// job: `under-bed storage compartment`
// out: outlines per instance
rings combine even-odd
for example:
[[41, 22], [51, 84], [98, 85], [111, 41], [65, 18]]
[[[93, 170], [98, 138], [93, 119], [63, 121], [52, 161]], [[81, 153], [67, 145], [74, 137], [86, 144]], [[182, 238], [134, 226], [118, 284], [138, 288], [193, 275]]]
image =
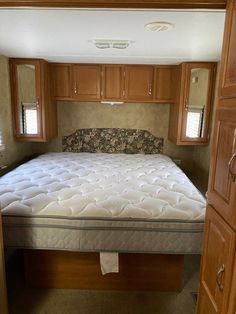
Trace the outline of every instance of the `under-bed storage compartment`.
[[168, 291], [180, 291], [182, 286], [182, 275], [184, 255], [159, 254], [146, 254], [124, 253], [119, 253], [119, 273], [110, 273], [103, 276], [101, 272], [99, 260], [99, 253], [88, 253], [59, 251], [41, 250], [24, 250], [25, 266], [25, 274], [27, 283], [31, 286], [57, 288], [99, 289], [104, 290], [145, 290]]

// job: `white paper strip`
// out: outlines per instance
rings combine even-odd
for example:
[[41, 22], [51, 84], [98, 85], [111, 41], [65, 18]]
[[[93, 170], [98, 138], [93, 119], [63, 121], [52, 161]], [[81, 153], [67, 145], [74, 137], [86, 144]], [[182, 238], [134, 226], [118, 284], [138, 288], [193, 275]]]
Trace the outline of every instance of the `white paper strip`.
[[110, 252], [100, 252], [100, 265], [102, 274], [104, 275], [108, 273], [115, 272], [119, 272], [119, 257], [118, 253]]

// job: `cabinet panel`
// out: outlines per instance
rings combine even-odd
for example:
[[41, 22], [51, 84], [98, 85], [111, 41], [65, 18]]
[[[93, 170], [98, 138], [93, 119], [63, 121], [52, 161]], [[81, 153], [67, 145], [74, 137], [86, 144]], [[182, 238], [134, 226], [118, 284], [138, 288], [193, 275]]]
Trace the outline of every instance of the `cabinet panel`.
[[236, 52], [235, 54], [236, 48], [236, 2], [233, 0], [229, 0], [228, 3], [226, 18], [225, 24], [224, 39], [223, 45], [221, 69], [220, 80], [220, 97], [225, 98], [236, 97]]
[[211, 109], [214, 96], [215, 76], [215, 68], [216, 64], [212, 62], [206, 62], [202, 63], [198, 62], [185, 62], [175, 69], [174, 80], [174, 84], [176, 92], [175, 102], [170, 106], [169, 127], [169, 133], [168, 138], [176, 144], [179, 145], [203, 145], [207, 143], [209, 139], [209, 128], [211, 116]]
[[0, 309], [2, 314], [6, 314], [8, 313], [7, 296], [6, 281], [5, 274], [5, 270], [4, 251], [3, 240], [2, 225], [1, 212], [0, 215]]
[[74, 99], [90, 101], [100, 100], [101, 96], [100, 94], [101, 92], [101, 67], [98, 65], [74, 65], [73, 68], [73, 97]]
[[215, 122], [214, 139], [214, 144], [212, 153], [209, 184], [208, 191], [208, 202], [213, 205], [216, 210], [227, 220], [230, 225], [236, 229], [236, 213], [235, 209], [236, 203], [235, 197], [236, 193], [236, 185], [235, 181], [236, 177], [232, 174], [236, 172], [236, 161], [234, 155], [236, 152], [236, 110], [217, 110]]
[[174, 80], [175, 68], [174, 66], [163, 66], [161, 67], [155, 67], [155, 78], [154, 83], [155, 81], [154, 92], [154, 100], [165, 103], [170, 103], [174, 101], [175, 93], [175, 84]]
[[46, 61], [37, 59], [10, 59], [11, 94], [13, 114], [14, 132], [15, 138], [20, 141], [39, 141], [44, 142], [54, 138], [57, 134], [57, 123], [56, 106], [52, 100], [50, 78], [50, 69], [49, 65]]
[[201, 269], [201, 283], [199, 300], [198, 305], [198, 313], [207, 313], [206, 308], [212, 313], [227, 313], [228, 302], [229, 298], [232, 277], [233, 265], [235, 250], [235, 233], [214, 210], [211, 206], [208, 206], [206, 216], [204, 241], [205, 241], [203, 253]]
[[154, 68], [151, 66], [125, 66], [125, 99], [128, 101], [149, 101], [153, 99], [153, 80]]
[[53, 94], [55, 98], [59, 100], [60, 99], [64, 100], [73, 98], [72, 97], [72, 87], [71, 89], [72, 83], [72, 68], [70, 64], [52, 64], [51, 66], [52, 80]]
[[105, 100], [112, 100], [119, 101], [123, 100], [124, 84], [124, 67], [120, 65], [106, 65], [102, 66], [102, 99]]

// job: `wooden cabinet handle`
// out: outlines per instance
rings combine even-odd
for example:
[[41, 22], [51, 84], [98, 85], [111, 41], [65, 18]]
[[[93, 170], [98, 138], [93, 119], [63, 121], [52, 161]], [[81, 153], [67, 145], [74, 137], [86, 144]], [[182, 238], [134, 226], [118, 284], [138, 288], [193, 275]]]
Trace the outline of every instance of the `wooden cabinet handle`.
[[225, 271], [225, 266], [226, 265], [222, 264], [218, 271], [216, 275], [216, 281], [220, 291], [223, 291], [224, 288], [222, 282], [222, 275]]
[[75, 85], [74, 89], [74, 93], [77, 94], [77, 87]]
[[236, 173], [234, 173], [232, 168], [234, 159], [236, 156], [236, 152], [231, 156], [228, 166], [228, 170], [232, 180], [234, 183], [236, 180]]

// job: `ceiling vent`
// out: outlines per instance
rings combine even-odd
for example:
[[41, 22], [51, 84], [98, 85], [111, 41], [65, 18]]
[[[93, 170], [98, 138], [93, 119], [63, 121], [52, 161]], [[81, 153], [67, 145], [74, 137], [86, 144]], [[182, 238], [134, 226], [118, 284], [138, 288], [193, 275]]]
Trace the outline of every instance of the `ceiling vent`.
[[149, 23], [145, 25], [145, 27], [148, 31], [153, 32], [162, 32], [167, 31], [173, 28], [174, 28], [174, 24], [167, 22], [151, 22], [153, 23]]
[[126, 40], [108, 40], [96, 39], [92, 41], [97, 48], [100, 49], [107, 49], [111, 48], [118, 49], [125, 49], [129, 47], [131, 42], [132, 41]]

